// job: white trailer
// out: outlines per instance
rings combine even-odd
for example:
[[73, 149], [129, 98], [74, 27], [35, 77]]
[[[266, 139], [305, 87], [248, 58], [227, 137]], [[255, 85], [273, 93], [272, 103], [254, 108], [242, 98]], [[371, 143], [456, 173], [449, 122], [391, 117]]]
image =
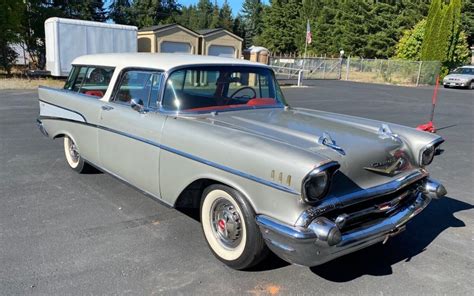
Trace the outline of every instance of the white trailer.
[[124, 25], [104, 23], [90, 21], [67, 19], [54, 17], [46, 20], [45, 25], [46, 65], [46, 69], [50, 72], [52, 76], [67, 76], [71, 68], [71, 63], [76, 57], [89, 54], [102, 53], [110, 53], [137, 52], [137, 27]]

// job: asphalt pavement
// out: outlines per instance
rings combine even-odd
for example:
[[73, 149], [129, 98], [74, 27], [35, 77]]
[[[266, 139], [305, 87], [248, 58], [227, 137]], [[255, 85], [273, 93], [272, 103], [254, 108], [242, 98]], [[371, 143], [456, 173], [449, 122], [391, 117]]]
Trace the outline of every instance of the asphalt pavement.
[[[432, 177], [444, 182], [449, 196], [433, 203], [407, 226], [407, 230], [384, 245], [380, 244], [314, 268], [289, 265], [273, 256], [251, 271], [235, 271], [225, 266], [213, 257], [204, 240], [199, 223], [192, 214], [168, 208], [106, 174], [101, 173], [80, 175], [69, 169], [64, 159], [61, 141], [53, 141], [42, 136], [34, 124], [39, 111], [36, 91], [0, 91], [0, 295], [128, 294], [132, 295], [169, 294], [217, 294], [281, 295], [292, 294], [353, 295], [472, 295], [474, 290], [474, 223], [473, 168], [474, 90], [440, 89], [435, 122], [445, 140], [444, 153], [429, 167]], [[427, 121], [430, 114], [432, 87], [413, 88], [335, 81], [313, 81], [303, 88], [284, 88], [285, 95], [291, 105], [347, 114], [414, 126]]]

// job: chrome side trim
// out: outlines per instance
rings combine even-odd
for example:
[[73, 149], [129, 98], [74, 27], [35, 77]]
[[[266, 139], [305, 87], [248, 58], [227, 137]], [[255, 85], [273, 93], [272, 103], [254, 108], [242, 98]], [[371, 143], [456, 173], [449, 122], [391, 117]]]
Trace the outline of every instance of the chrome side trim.
[[272, 182], [227, 166], [216, 163], [194, 155], [187, 153], [165, 145], [126, 133], [103, 126], [69, 119], [50, 117], [40, 117], [40, 119], [49, 120], [58, 120], [71, 122], [90, 126], [114, 133], [151, 145], [169, 152], [215, 168], [244, 178], [261, 184], [272, 188], [292, 194], [296, 195], [300, 195], [300, 193], [293, 189], [289, 187], [276, 183]]
[[313, 220], [320, 215], [333, 210], [344, 207], [384, 195], [392, 193], [405, 187], [417, 181], [430, 176], [425, 170], [421, 169], [410, 174], [400, 177], [397, 179], [387, 183], [366, 189], [354, 192], [341, 196], [329, 196], [321, 201], [321, 203], [304, 211], [296, 221], [295, 226], [302, 227], [307, 227], [311, 222]]
[[37, 100], [39, 101], [40, 111], [40, 116], [47, 117], [57, 117], [74, 120], [78, 121], [87, 122], [86, 118], [80, 113], [76, 111], [42, 100]]

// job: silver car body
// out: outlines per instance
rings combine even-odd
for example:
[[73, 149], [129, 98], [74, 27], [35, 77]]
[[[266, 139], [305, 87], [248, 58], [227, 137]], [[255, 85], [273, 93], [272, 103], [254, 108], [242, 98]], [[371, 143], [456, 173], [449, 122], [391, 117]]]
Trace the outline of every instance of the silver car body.
[[[342, 255], [381, 241], [403, 230], [405, 223], [424, 208], [431, 199], [441, 196], [442, 186], [429, 178], [426, 169], [420, 163], [423, 151], [430, 147], [438, 147], [443, 140], [440, 136], [400, 125], [327, 112], [284, 106], [269, 108], [221, 112], [193, 113], [171, 112], [158, 108], [139, 113], [128, 106], [113, 103], [109, 101], [119, 73], [126, 68], [151, 68], [163, 72], [163, 84], [171, 72], [183, 66], [211, 64], [233, 67], [237, 65], [268, 66], [241, 60], [202, 56], [142, 54], [110, 54], [79, 57], [74, 61], [74, 65], [101, 65], [115, 68], [109, 87], [101, 99], [69, 91], [43, 87], [39, 88], [40, 110], [39, 125], [44, 134], [52, 138], [67, 136], [74, 140], [82, 157], [95, 166], [121, 179], [170, 206], [175, 206], [186, 190], [202, 180], [223, 183], [241, 192], [249, 201], [257, 215], [256, 220], [270, 249], [287, 261], [304, 265], [317, 265]], [[311, 171], [340, 165], [333, 178], [330, 191], [324, 199], [314, 205], [302, 201], [302, 183]], [[364, 210], [381, 216], [344, 230], [344, 223], [358, 215], [365, 215]], [[328, 226], [340, 228], [342, 237], [338, 245], [329, 245], [326, 238]], [[401, 161], [394, 172], [376, 172], [382, 168], [386, 168], [394, 157]]]
[[458, 68], [443, 78], [443, 85], [446, 87], [469, 87], [474, 88], [474, 66], [465, 66]]

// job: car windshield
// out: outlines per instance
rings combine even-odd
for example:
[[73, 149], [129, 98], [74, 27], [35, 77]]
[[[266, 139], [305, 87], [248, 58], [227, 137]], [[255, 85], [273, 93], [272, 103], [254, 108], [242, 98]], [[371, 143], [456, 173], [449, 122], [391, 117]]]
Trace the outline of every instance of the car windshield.
[[451, 73], [456, 74], [461, 74], [470, 75], [474, 75], [474, 68], [458, 68], [456, 69]]
[[284, 98], [271, 70], [263, 67], [233, 66], [206, 66], [192, 67], [176, 70], [169, 77], [166, 83], [162, 104], [163, 108], [167, 110], [189, 112], [208, 112], [224, 110], [277, 107], [281, 107], [285, 105]]

